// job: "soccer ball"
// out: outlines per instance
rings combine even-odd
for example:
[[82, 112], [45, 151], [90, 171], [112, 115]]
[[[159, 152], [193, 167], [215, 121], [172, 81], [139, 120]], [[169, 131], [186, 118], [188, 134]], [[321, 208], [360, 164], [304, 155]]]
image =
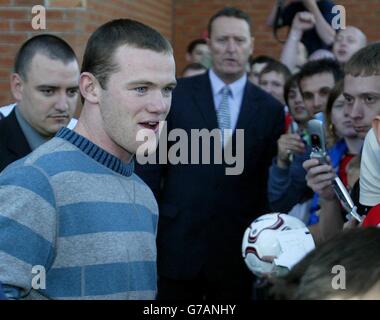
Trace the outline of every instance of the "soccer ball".
[[282, 253], [280, 245], [274, 233], [289, 230], [303, 228], [305, 228], [305, 224], [299, 219], [283, 213], [270, 213], [261, 216], [254, 220], [246, 230], [244, 234], [242, 245], [242, 254], [245, 262], [248, 267], [255, 275], [260, 276], [264, 273], [268, 273], [272, 272], [275, 266], [274, 263], [270, 263], [262, 260], [262, 256], [273, 256], [277, 257]]

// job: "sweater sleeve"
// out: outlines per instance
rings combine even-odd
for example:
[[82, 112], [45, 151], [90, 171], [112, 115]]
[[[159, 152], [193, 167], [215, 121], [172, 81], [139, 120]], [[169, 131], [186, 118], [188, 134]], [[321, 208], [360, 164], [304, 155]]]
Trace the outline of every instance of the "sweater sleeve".
[[[54, 193], [47, 176], [37, 167], [20, 165], [11, 165], [0, 174], [0, 279], [5, 295], [10, 299], [20, 299], [26, 297], [32, 289], [44, 289], [44, 279], [40, 278], [36, 281], [35, 277], [43, 277], [42, 273], [38, 274], [35, 270], [49, 269], [54, 258], [54, 247], [56, 236], [56, 214]], [[37, 282], [40, 286], [35, 287]]]
[[306, 172], [302, 166], [303, 161], [307, 159], [308, 153], [301, 156], [295, 156], [293, 161], [289, 167], [285, 169], [279, 168], [276, 163], [276, 159], [275, 157], [270, 168], [268, 183], [268, 196], [270, 204], [272, 210], [286, 213], [291, 210], [293, 206], [301, 201], [305, 193], [308, 189], [305, 178]]

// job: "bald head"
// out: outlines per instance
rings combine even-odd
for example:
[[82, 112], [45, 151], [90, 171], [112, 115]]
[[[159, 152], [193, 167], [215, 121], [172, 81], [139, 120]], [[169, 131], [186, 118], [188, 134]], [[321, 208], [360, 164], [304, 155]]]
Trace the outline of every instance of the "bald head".
[[343, 64], [347, 62], [352, 56], [356, 52], [367, 45], [367, 38], [365, 34], [358, 28], [353, 26], [347, 26], [346, 29], [342, 29], [337, 33], [333, 47], [333, 52], [336, 58], [339, 62]]

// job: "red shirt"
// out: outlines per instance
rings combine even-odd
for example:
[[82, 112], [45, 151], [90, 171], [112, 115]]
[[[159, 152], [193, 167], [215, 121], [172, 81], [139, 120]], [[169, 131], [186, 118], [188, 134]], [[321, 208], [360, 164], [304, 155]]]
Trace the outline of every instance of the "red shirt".
[[338, 174], [343, 183], [345, 187], [349, 189], [348, 187], [347, 174], [347, 166], [354, 156], [355, 155], [349, 154], [345, 154], [347, 155], [344, 155], [340, 162]]

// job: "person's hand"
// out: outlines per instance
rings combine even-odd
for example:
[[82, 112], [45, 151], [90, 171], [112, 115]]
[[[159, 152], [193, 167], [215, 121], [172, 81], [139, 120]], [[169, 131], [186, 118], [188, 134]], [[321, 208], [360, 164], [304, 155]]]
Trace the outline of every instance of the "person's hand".
[[360, 222], [354, 218], [351, 218], [349, 221], [345, 222], [343, 228], [344, 230], [349, 229], [353, 229], [358, 227], [362, 227], [363, 222], [366, 217], [366, 215], [362, 215], [361, 218], [361, 222]]
[[318, 159], [308, 159], [303, 164], [304, 169], [307, 171], [306, 178], [307, 185], [315, 192], [318, 193], [321, 198], [328, 200], [334, 199], [335, 195], [334, 191], [332, 187], [332, 182], [336, 175], [331, 165], [326, 164], [320, 165]]
[[277, 143], [278, 145], [277, 161], [277, 165], [280, 167], [285, 167], [288, 165], [289, 159], [289, 155], [292, 154], [301, 154], [305, 152], [306, 152], [305, 146], [299, 134], [296, 134], [289, 133], [281, 135], [281, 136]]
[[343, 230], [354, 229], [358, 227], [359, 226], [360, 226], [359, 222], [355, 219], [352, 219], [344, 223], [343, 228]]
[[292, 30], [302, 32], [311, 29], [315, 26], [315, 18], [313, 14], [307, 11], [302, 11], [304, 12], [298, 12], [295, 16], [292, 23]]

